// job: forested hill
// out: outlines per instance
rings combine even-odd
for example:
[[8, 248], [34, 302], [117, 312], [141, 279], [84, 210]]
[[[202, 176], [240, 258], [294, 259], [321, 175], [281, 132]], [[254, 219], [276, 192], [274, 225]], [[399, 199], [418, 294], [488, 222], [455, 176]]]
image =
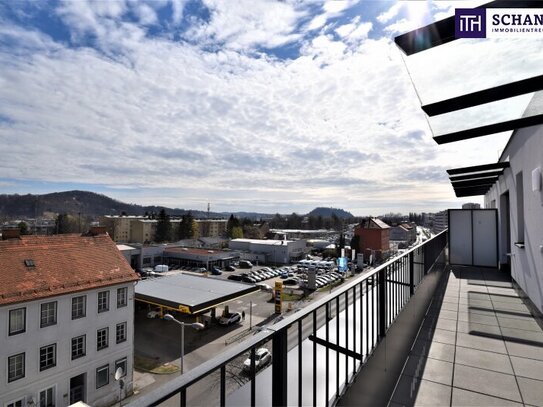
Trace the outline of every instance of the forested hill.
[[346, 211], [342, 209], [337, 208], [317, 207], [307, 214], [307, 216], [320, 216], [324, 218], [331, 217], [334, 215], [341, 219], [346, 219], [354, 217], [351, 213]]

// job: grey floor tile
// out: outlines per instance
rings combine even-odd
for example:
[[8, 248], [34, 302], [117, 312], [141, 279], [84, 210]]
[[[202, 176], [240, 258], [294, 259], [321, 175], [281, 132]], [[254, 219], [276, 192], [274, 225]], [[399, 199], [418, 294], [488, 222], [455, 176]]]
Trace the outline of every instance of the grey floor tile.
[[487, 286], [487, 289], [489, 293], [494, 294], [500, 294], [507, 295], [513, 297], [518, 297], [518, 295], [514, 289], [513, 288], [499, 287], [491, 286]]
[[[533, 379], [542, 380], [543, 382], [543, 361], [542, 361], [514, 356], [510, 356], [512, 365], [513, 363], [513, 368], [516, 375]], [[543, 393], [543, 386], [541, 390]]]
[[455, 311], [453, 311], [442, 309], [431, 309], [428, 315], [434, 315], [438, 317], [438, 318], [442, 318], [456, 320], [458, 315], [456, 314], [459, 314]]
[[506, 338], [505, 343], [509, 355], [514, 356], [535, 359], [543, 361], [543, 344], [537, 345], [530, 343], [521, 343], [513, 341], [508, 341]]
[[446, 319], [444, 318], [439, 318], [436, 323], [435, 326], [436, 328], [446, 330], [452, 331], [456, 331], [457, 320]]
[[520, 402], [522, 401], [520, 395], [516, 381], [514, 376], [482, 369], [460, 365], [456, 364], [454, 372], [453, 386], [456, 387], [481, 393], [494, 397], [504, 398], [510, 400]]
[[458, 312], [458, 320], [461, 321], [481, 324], [498, 326], [498, 321], [495, 316], [488, 313], [484, 315], [483, 314], [469, 311], [470, 312]]
[[497, 336], [501, 336], [501, 331], [499, 326], [480, 324], [472, 322], [458, 321], [457, 328], [458, 332], [475, 334], [479, 333], [480, 334], [484, 334]]
[[500, 327], [501, 330], [505, 338], [517, 338], [520, 342], [528, 340], [528, 341], [532, 342], [536, 345], [543, 346], [543, 331], [530, 331], [515, 329], [514, 328]]
[[490, 309], [493, 309], [493, 305], [492, 301], [488, 300], [479, 300], [464, 298], [459, 301], [460, 305], [462, 305], [478, 307]]
[[454, 362], [454, 352], [455, 348], [453, 345], [436, 342], [429, 342], [418, 339], [415, 343], [411, 352], [412, 355], [431, 358], [449, 362]]
[[491, 370], [508, 374], [514, 374], [508, 355], [491, 352], [475, 349], [456, 346], [455, 363], [475, 367]]
[[437, 383], [409, 376], [402, 375], [392, 398], [392, 402], [407, 406], [450, 406], [451, 387]]
[[434, 332], [432, 340], [436, 342], [438, 342], [448, 344], [455, 345], [456, 341], [456, 333], [453, 331], [445, 330], [437, 328]]
[[495, 310], [516, 311], [524, 312], [528, 311], [528, 309], [525, 304], [506, 302], [492, 301], [492, 305]]
[[498, 316], [498, 322], [500, 327], [513, 328], [537, 332], [541, 332], [541, 329], [537, 323], [533, 319], [527, 320], [511, 318], [502, 317]]
[[518, 385], [520, 389], [524, 402], [524, 403], [535, 406], [543, 406], [543, 382], [536, 380], [521, 377], [517, 377]]
[[453, 369], [453, 363], [443, 361], [431, 358], [426, 358], [413, 355], [409, 357], [403, 372], [403, 374], [447, 385], [452, 385]]
[[523, 301], [518, 297], [505, 295], [489, 293], [488, 295], [490, 296], [491, 301], [496, 302], [502, 302], [516, 304], [523, 304]]
[[495, 352], [505, 354], [507, 353], [503, 340], [499, 339], [491, 338], [474, 334], [469, 334], [458, 332], [457, 335], [457, 346], [482, 350], [487, 350], [491, 349]]
[[440, 307], [441, 310], [456, 311], [458, 311], [458, 304], [456, 303], [447, 302], [443, 302]]
[[459, 407], [475, 406], [480, 407], [490, 407], [513, 406], [522, 406], [522, 404], [511, 401], [482, 394], [466, 390], [455, 388], [453, 388], [452, 393], [452, 406]]
[[495, 313], [497, 317], [511, 318], [515, 319], [528, 320], [533, 320], [533, 317], [531, 313], [527, 310], [514, 310], [494, 309]]

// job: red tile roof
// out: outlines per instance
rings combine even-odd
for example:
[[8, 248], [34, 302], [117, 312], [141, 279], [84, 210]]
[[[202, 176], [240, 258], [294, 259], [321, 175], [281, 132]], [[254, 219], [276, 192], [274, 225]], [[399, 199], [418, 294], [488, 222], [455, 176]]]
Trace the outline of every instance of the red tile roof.
[[[118, 284], [138, 280], [138, 276], [132, 269], [109, 236], [105, 234], [94, 236], [82, 236], [78, 234], [65, 234], [52, 236], [23, 236], [19, 239], [13, 239], [0, 241], [0, 305], [8, 304], [32, 300]], [[29, 267], [25, 265], [25, 260], [33, 260], [34, 266]]]

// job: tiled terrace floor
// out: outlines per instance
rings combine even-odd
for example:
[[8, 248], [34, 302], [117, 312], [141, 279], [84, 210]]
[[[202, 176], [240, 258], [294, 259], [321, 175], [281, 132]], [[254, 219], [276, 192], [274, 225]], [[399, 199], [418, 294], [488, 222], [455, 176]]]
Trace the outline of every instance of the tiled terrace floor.
[[418, 337], [413, 347], [390, 403], [392, 407], [403, 405], [456, 406], [495, 406], [524, 405], [543, 406], [543, 332], [506, 277], [497, 270], [462, 267], [449, 267], [449, 274], [438, 289]]

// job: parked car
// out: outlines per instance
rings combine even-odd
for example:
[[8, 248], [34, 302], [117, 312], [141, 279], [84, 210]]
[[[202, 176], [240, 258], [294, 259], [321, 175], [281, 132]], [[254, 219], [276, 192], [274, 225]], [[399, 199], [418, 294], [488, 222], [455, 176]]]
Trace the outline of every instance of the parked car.
[[258, 282], [253, 278], [249, 276], [243, 276], [242, 279], [243, 282], [254, 283]]
[[147, 318], [151, 318], [151, 319], [155, 318], [159, 318], [161, 317], [161, 313], [159, 308], [155, 308], [157, 309], [152, 310], [147, 313]]
[[260, 289], [264, 291], [271, 292], [273, 291], [273, 289], [270, 285], [263, 283], [257, 283], [256, 286], [260, 288]]
[[225, 269], [225, 271], [236, 271], [236, 268], [230, 265], [231, 266], [227, 266]]
[[250, 261], [244, 260], [240, 260], [239, 265], [240, 268], [252, 268], [253, 266], [253, 265]]
[[237, 312], [234, 313], [226, 314], [219, 319], [219, 323], [220, 325], [229, 326], [241, 322], [241, 314]]
[[213, 267], [211, 273], [213, 275], [221, 275], [222, 273], [222, 272], [219, 268], [215, 267]]
[[[258, 348], [255, 352], [255, 370], [259, 370], [271, 362], [271, 355], [268, 349], [264, 348]], [[249, 356], [243, 363], [243, 369], [246, 371], [250, 371], [251, 367], [251, 359]]]
[[242, 281], [243, 277], [239, 275], [231, 275], [226, 278], [233, 281]]
[[296, 278], [289, 278], [284, 280], [283, 281], [283, 285], [298, 285], [299, 283], [298, 279]]

